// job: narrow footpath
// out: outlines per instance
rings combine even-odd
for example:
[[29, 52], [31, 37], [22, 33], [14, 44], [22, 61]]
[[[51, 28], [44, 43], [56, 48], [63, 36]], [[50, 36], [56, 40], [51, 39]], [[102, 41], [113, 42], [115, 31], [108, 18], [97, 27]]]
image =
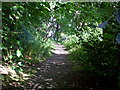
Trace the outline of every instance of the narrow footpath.
[[[108, 79], [108, 81], [104, 80], [100, 80], [102, 79], [98, 77], [92, 72], [80, 71], [75, 71], [71, 68], [73, 68], [71, 61], [67, 59], [68, 52], [63, 45], [57, 44], [55, 42], [55, 47], [53, 51], [53, 55], [49, 58], [44, 61], [37, 64], [34, 67], [37, 68], [37, 73], [28, 80], [27, 81], [27, 82], [20, 85], [20, 88], [13, 88], [11, 89], [11, 87], [3, 90], [46, 90], [47, 89], [67, 90], [71, 89], [76, 90], [118, 90], [113, 88], [115, 88], [112, 82], [111, 84]], [[34, 66], [30, 66], [32, 67]]]
[[66, 59], [68, 58], [66, 57], [68, 53], [69, 52], [65, 50], [64, 46], [63, 46], [59, 44], [55, 44], [55, 47], [53, 51], [52, 50], [53, 54], [49, 59], [48, 59], [43, 62], [38, 64], [37, 67], [37, 74], [30, 80], [27, 83], [25, 87], [26, 90], [31, 90], [31, 89], [35, 90], [39, 89], [52, 88], [66, 88], [68, 87], [68, 83], [67, 83], [69, 75], [70, 77], [73, 71], [72, 70], [72, 65], [70, 61]]
[[[108, 90], [109, 87], [109, 90], [116, 90], [118, 89], [114, 89], [113, 85], [108, 82], [103, 82], [103, 85], [99, 85], [98, 87], [99, 81], [101, 84], [101, 79], [100, 79], [93, 73], [80, 71], [76, 72], [72, 70], [72, 66], [71, 61], [67, 59], [68, 52], [63, 46], [59, 44], [55, 44], [55, 47], [53, 51], [53, 55], [48, 59], [43, 62], [40, 63], [36, 65], [37, 69], [37, 71], [36, 75], [33, 76], [31, 80], [30, 78], [29, 80], [26, 84], [25, 83], [24, 90], [36, 90], [51, 89], [68, 90], [72, 88], [72, 89], [77, 90]], [[104, 83], [108, 83], [108, 85], [104, 85]], [[97, 85], [96, 83], [97, 82]]]

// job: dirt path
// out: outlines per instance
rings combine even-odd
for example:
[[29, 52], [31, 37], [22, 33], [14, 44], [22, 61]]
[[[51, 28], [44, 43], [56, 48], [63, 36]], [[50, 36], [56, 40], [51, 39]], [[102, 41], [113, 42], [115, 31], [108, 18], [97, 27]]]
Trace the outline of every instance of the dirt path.
[[34, 76], [30, 81], [29, 79], [29, 83], [28, 81], [25, 88], [27, 90], [36, 89], [34, 90], [38, 89], [53, 88], [63, 88], [67, 87], [67, 83], [68, 84], [66, 81], [68, 80], [68, 76], [70, 76], [72, 72], [72, 66], [70, 61], [66, 59], [68, 58], [66, 57], [68, 53], [63, 46], [59, 44], [55, 44], [56, 47], [55, 48], [52, 52], [54, 53], [50, 58], [43, 62], [38, 64], [37, 67], [37, 74], [35, 75]]
[[[77, 90], [99, 90], [97, 89], [93, 89], [93, 84], [95, 85], [92, 81], [92, 86], [90, 81], [89, 83], [89, 81], [91, 77], [89, 72], [87, 73], [83, 72], [79, 71], [81, 72], [76, 72], [72, 70], [72, 66], [71, 61], [67, 59], [68, 51], [67, 52], [63, 46], [59, 44], [55, 44], [55, 46], [56, 46], [52, 52], [53, 52], [53, 55], [51, 57], [44, 61], [35, 65], [36, 66], [30, 66], [33, 68], [37, 68], [37, 73], [32, 77], [28, 80], [27, 81], [27, 82], [20, 85], [19, 84], [17, 88], [12, 87], [5, 89], [2, 90], [36, 90], [53, 89], [57, 90], [55, 89], [66, 90], [66, 89], [68, 90], [72, 88], [72, 89]], [[92, 80], [93, 82], [93, 79]]]
[[116, 87], [112, 84], [114, 83], [109, 83], [109, 79], [107, 82], [103, 77], [103, 80], [102, 80], [98, 77], [93, 72], [79, 71], [76, 72], [72, 70], [72, 66], [71, 62], [67, 59], [67, 55], [68, 53], [63, 46], [59, 44], [55, 44], [56, 47], [55, 48], [52, 52], [53, 52], [53, 55], [48, 59], [34, 66], [37, 68], [37, 73], [30, 79], [24, 84], [24, 83], [20, 85], [20, 89], [19, 87], [14, 88], [14, 87], [11, 89], [11, 87], [6, 88], [8, 89], [4, 89], [2, 90], [41, 90], [51, 89], [68, 90], [72, 88], [74, 90], [119, 90], [114, 88]]

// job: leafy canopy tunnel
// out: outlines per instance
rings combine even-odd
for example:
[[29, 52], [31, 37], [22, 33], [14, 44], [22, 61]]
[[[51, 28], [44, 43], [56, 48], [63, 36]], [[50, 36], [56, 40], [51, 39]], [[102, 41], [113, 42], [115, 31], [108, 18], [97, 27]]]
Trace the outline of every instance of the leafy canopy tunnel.
[[7, 3], [3, 2], [2, 5], [2, 20], [3, 24], [2, 39], [2, 44], [1, 48], [3, 57], [2, 62], [4, 66], [10, 66], [16, 73], [25, 72], [24, 67], [43, 60], [51, 54], [51, 50], [54, 46], [52, 42], [54, 41], [58, 41], [65, 45], [69, 52], [69, 56], [73, 62], [75, 70], [79, 70], [90, 71], [94, 72], [101, 76], [108, 77], [112, 77], [112, 79], [116, 84], [120, 84], [119, 77], [119, 63], [120, 65], [119, 56], [120, 50], [119, 45], [120, 37], [119, 33], [120, 27], [119, 28], [120, 18], [120, 9], [119, 2], [111, 2], [113, 3], [105, 2], [50, 2], [15, 2]]

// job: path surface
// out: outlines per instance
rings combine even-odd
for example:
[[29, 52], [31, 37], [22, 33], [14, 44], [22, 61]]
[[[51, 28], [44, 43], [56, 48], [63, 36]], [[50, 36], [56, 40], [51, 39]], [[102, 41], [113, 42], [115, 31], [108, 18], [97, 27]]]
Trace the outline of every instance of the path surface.
[[55, 48], [52, 52], [54, 53], [50, 58], [43, 62], [38, 64], [37, 67], [37, 74], [35, 75], [34, 76], [30, 81], [29, 79], [29, 83], [28, 81], [25, 88], [27, 90], [36, 89], [34, 90], [38, 89], [53, 88], [63, 88], [67, 87], [68, 82], [67, 84], [66, 80], [67, 81], [69, 76], [71, 75], [72, 71], [72, 66], [70, 61], [66, 59], [68, 58], [66, 57], [68, 53], [63, 46], [59, 44], [55, 44], [56, 47]]
[[72, 88], [74, 90], [117, 90], [119, 89], [115, 89], [113, 83], [109, 83], [109, 79], [106, 83], [106, 80], [102, 80], [97, 77], [93, 74], [95, 73], [79, 71], [76, 72], [72, 70], [72, 66], [71, 62], [67, 59], [67, 55], [68, 53], [63, 46], [59, 44], [55, 44], [56, 47], [55, 48], [52, 52], [53, 52], [53, 55], [48, 59], [47, 60], [37, 64], [37, 65], [34, 66], [37, 68], [37, 73], [23, 85], [23, 83], [20, 88], [18, 86], [18, 89], [13, 87], [14, 88], [10, 89], [12, 88], [10, 87], [6, 89], [2, 89], [5, 90], [42, 90], [51, 89], [68, 90]]

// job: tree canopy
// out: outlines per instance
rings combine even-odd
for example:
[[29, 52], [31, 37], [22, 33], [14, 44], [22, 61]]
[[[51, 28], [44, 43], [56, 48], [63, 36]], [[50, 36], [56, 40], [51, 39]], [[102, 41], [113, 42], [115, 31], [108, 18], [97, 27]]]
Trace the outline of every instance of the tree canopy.
[[64, 2], [12, 2], [8, 3], [3, 1], [2, 6], [2, 25], [3, 29], [1, 37], [2, 37], [2, 46], [1, 48], [3, 57], [2, 62], [4, 66], [9, 66], [19, 74], [20, 72], [24, 72], [24, 67], [43, 60], [47, 57], [51, 55], [51, 50], [54, 46], [52, 42], [57, 41], [61, 42], [69, 51], [69, 57], [74, 65], [74, 69], [80, 71], [78, 70], [90, 71], [95, 73], [100, 76], [111, 77], [114, 82], [119, 86], [120, 82], [119, 76], [120, 74], [120, 60], [119, 56], [120, 52], [120, 45], [119, 47], [120, 39], [120, 2]]

